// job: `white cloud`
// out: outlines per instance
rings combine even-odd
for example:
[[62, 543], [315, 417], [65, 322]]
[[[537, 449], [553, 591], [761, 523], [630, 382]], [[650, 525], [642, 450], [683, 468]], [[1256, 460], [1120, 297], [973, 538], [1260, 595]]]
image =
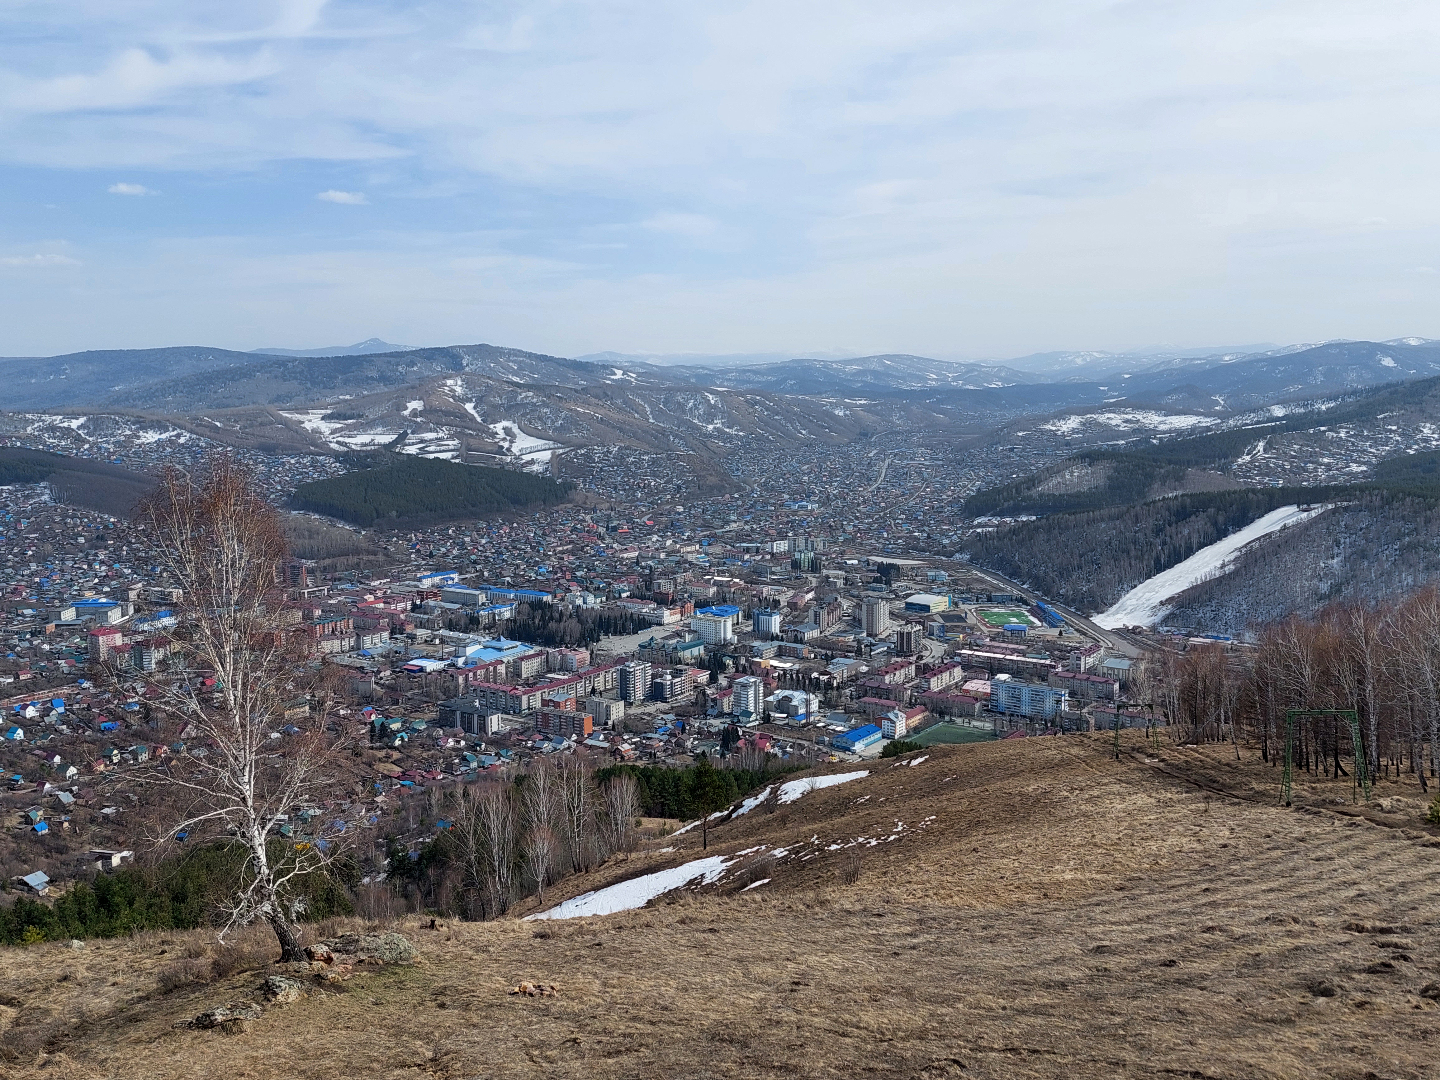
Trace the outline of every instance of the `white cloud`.
[[[9, 35], [0, 68], [0, 162], [55, 169], [191, 170], [217, 182], [194, 196], [189, 238], [204, 246], [231, 229], [255, 255], [222, 320], [204, 275], [172, 274], [170, 287], [243, 345], [251, 302], [281, 315], [312, 253], [243, 199], [365, 203], [364, 189], [386, 192], [368, 213], [321, 215], [375, 231], [349, 239], [342, 285], [416, 340], [506, 331], [517, 344], [548, 348], [766, 351], [840, 342], [857, 350], [991, 356], [1120, 340], [1283, 340], [1440, 333], [1419, 277], [1395, 269], [1429, 265], [1440, 236], [1440, 210], [1427, 179], [1440, 171], [1440, 27], [1432, 0], [1396, 0], [1361, 10], [1348, 0], [1135, 4], [1104, 0], [1020, 0], [1000, 6], [917, 0], [882, 7], [859, 0], [741, 0], [721, 5], [515, 0], [375, 4], [352, 0], [257, 0], [247, 5], [53, 1], [25, 6], [27, 32]], [[510, 260], [547, 268], [507, 284], [503, 316], [474, 289], [474, 267]], [[87, 267], [123, 267], [139, 281], [165, 258], [140, 242], [111, 259], [82, 236]], [[9, 318], [59, 326], [60, 300], [40, 296], [33, 313], [18, 302]], [[446, 307], [394, 286], [389, 265], [406, 265]], [[291, 335], [327, 339], [345, 328], [331, 324]], [[553, 304], [574, 303], [559, 339]], [[461, 242], [436, 236], [484, 227]]]
[[10, 267], [37, 268], [61, 266], [80, 266], [80, 261], [64, 255], [49, 253], [37, 253], [29, 255], [20, 255], [0, 256], [0, 265]]
[[112, 194], [126, 196], [151, 196], [159, 193], [139, 184], [124, 182], [118, 182], [108, 186], [107, 191]]

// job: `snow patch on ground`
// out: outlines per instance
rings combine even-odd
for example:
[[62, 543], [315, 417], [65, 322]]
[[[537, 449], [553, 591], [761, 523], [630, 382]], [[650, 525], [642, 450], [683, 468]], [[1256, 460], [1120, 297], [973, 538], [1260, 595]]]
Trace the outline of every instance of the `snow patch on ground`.
[[278, 411], [280, 415], [298, 422], [302, 428], [313, 433], [326, 437], [345, 426], [343, 422], [322, 420], [331, 410], [329, 408], [299, 412]]
[[1189, 558], [1138, 585], [1103, 613], [1095, 617], [1094, 622], [1105, 629], [1114, 629], [1130, 625], [1151, 626], [1161, 621], [1170, 610], [1169, 601], [1183, 591], [1200, 582], [1230, 572], [1237, 555], [1246, 547], [1287, 527], [1310, 519], [1330, 508], [1333, 504], [1302, 510], [1296, 505], [1282, 507], [1196, 553]]
[[408, 401], [404, 411], [404, 415], [413, 418], [424, 408], [424, 400], [422, 399]]
[[524, 921], [560, 919], [605, 915], [640, 908], [653, 899], [698, 880], [699, 884], [713, 884], [735, 860], [724, 856], [714, 856], [692, 861], [676, 867], [651, 873], [570, 899], [549, 910], [526, 917]]
[[771, 878], [764, 878], [747, 885], [739, 891], [744, 892], [771, 882]]
[[507, 454], [515, 456], [523, 456], [558, 448], [563, 445], [526, 434], [518, 425], [510, 421], [500, 421], [487, 426]]
[[812, 777], [788, 782], [780, 786], [778, 800], [782, 804], [788, 804], [796, 801], [808, 792], [838, 785], [868, 776], [868, 769], [853, 772]]
[[748, 813], [767, 799], [773, 789], [773, 785], [764, 788], [758, 793], [743, 800], [732, 816], [738, 817]]
[[1037, 425], [1040, 429], [1063, 435], [1073, 435], [1092, 427], [1107, 427], [1125, 431], [1145, 429], [1164, 432], [1181, 431], [1199, 427], [1212, 426], [1220, 422], [1217, 418], [1202, 415], [1170, 414], [1150, 410], [1116, 409], [1102, 412], [1065, 416]]
[[[672, 835], [679, 835], [687, 832], [701, 824], [701, 819], [697, 819], [676, 830]], [[727, 811], [722, 810], [711, 814], [708, 819], [712, 821], [725, 815]]]

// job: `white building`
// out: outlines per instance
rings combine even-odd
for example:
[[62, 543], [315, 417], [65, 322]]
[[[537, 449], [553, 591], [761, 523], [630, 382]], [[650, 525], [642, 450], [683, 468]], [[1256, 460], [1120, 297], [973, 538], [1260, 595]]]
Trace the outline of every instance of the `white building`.
[[747, 713], [758, 718], [762, 712], [764, 685], [763, 680], [754, 676], [745, 676], [735, 680], [733, 684], [732, 711], [736, 713]]
[[881, 721], [881, 730], [883, 738], [892, 740], [903, 738], [908, 732], [908, 722], [903, 711], [899, 709], [895, 709], [884, 715]]
[[804, 723], [817, 718], [820, 712], [820, 700], [818, 696], [799, 690], [779, 690], [769, 698], [772, 715], [786, 717], [798, 723]]
[[753, 612], [752, 618], [753, 632], [755, 636], [764, 639], [772, 639], [780, 635], [783, 619], [782, 612], [758, 609]]
[[733, 629], [734, 617], [729, 615], [697, 614], [690, 619], [692, 627], [706, 644], [710, 646], [728, 644], [734, 640]]
[[645, 701], [650, 697], [653, 674], [652, 666], [649, 661], [635, 660], [622, 665], [619, 670], [619, 686], [620, 698], [627, 703], [633, 704]]

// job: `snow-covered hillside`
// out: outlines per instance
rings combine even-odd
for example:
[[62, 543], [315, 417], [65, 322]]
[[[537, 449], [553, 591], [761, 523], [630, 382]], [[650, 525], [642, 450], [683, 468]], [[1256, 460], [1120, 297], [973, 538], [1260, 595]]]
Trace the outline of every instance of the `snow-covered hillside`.
[[1276, 509], [1221, 540], [1204, 548], [1182, 562], [1146, 580], [1126, 594], [1106, 611], [1094, 618], [1095, 623], [1109, 630], [1128, 626], [1152, 626], [1160, 622], [1170, 611], [1169, 601], [1196, 584], [1228, 572], [1243, 549], [1287, 527], [1310, 519], [1330, 508], [1325, 506], [1307, 508], [1291, 505]]

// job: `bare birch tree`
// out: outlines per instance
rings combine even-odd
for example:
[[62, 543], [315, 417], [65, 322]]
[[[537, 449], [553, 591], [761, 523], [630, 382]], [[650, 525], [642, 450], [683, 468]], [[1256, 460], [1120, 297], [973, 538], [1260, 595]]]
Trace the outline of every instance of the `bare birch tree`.
[[603, 811], [601, 815], [604, 843], [609, 852], [629, 851], [634, 848], [636, 839], [635, 822], [639, 816], [640, 804], [637, 784], [632, 776], [622, 773], [611, 778], [604, 786], [602, 795]]
[[560, 816], [570, 871], [583, 872], [593, 867], [595, 812], [595, 795], [590, 773], [581, 760], [575, 757], [568, 757], [557, 771], [560, 791]]
[[459, 842], [464, 886], [478, 897], [482, 917], [493, 918], [505, 913], [514, 901], [519, 830], [514, 796], [508, 784], [492, 784], [477, 792], [473, 786], [462, 787], [458, 795], [458, 808], [452, 836]]
[[[167, 665], [149, 678], [149, 701], [181, 735], [186, 749], [161, 759], [141, 780], [162, 787], [167, 821], [156, 840], [170, 840], [184, 833], [191, 842], [212, 838], [238, 845], [244, 856], [240, 880], [227, 902], [221, 938], [232, 928], [262, 919], [273, 928], [286, 961], [304, 960], [295, 924], [304, 913], [302, 878], [324, 871], [337, 852], [348, 822], [334, 804], [345, 794], [327, 721], [328, 703], [315, 668], [292, 646], [281, 585], [286, 548], [276, 511], [257, 494], [248, 475], [231, 459], [221, 457], [199, 481], [176, 470], [166, 471], [156, 492], [141, 505], [139, 521], [157, 547], [159, 563], [173, 585], [184, 591]], [[291, 703], [309, 696], [311, 706], [303, 716], [286, 714]], [[304, 815], [303, 834], [287, 836], [304, 811], [318, 812]]]
[[522, 845], [522, 855], [526, 871], [542, 899], [544, 887], [550, 881], [560, 855], [561, 820], [563, 816], [561, 786], [554, 766], [549, 759], [541, 759], [526, 775], [520, 789], [521, 804], [525, 830]]

